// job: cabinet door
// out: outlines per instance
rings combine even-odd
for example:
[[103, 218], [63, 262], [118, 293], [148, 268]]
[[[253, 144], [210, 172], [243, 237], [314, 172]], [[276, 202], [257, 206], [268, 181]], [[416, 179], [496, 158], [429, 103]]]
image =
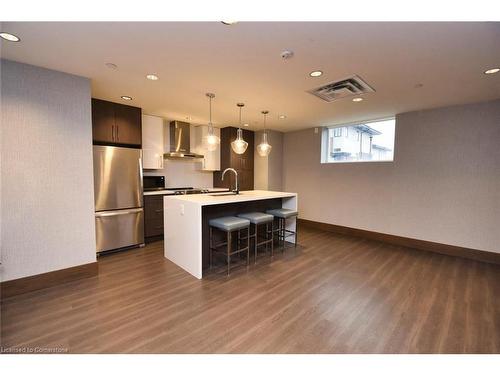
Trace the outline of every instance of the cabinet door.
[[111, 143], [115, 142], [115, 118], [114, 103], [97, 99], [92, 99], [92, 128], [93, 140], [94, 142]]
[[163, 195], [156, 195], [152, 196], [144, 196], [144, 208], [145, 224], [144, 228], [145, 232], [145, 237], [149, 237], [162, 235], [164, 231], [163, 208]]
[[248, 146], [247, 149], [244, 154], [241, 155], [241, 169], [248, 171], [253, 171], [254, 169], [254, 132], [247, 130], [243, 130], [243, 136], [246, 142], [248, 142]]
[[163, 154], [154, 149], [150, 149], [146, 148], [143, 147], [143, 169], [163, 169]]
[[[248, 147], [244, 154], [240, 155], [233, 152], [230, 145], [231, 142], [236, 139], [237, 132], [237, 128], [231, 127], [221, 128], [220, 166], [221, 170], [231, 167], [237, 170], [240, 178], [240, 190], [253, 190], [254, 181], [253, 177], [254, 161], [254, 132], [247, 130], [243, 130], [243, 137], [248, 143]], [[221, 181], [222, 172], [214, 172], [213, 179], [214, 187], [228, 187], [230, 183], [234, 184], [233, 178], [229, 176], [230, 180]], [[248, 173], [243, 173], [245, 171]], [[228, 174], [226, 174], [227, 179]]]
[[142, 118], [142, 138], [143, 160], [143, 169], [163, 169], [163, 137], [164, 139], [163, 130], [163, 119], [155, 116], [143, 115]]
[[115, 115], [116, 137], [115, 142], [120, 144], [141, 146], [142, 141], [141, 126], [142, 123], [141, 118], [141, 109], [136, 107], [128, 106], [119, 104], [115, 104]]
[[240, 170], [238, 171], [239, 183], [239, 187], [240, 191], [251, 190], [255, 189], [254, 188], [254, 180], [253, 171], [244, 170]]

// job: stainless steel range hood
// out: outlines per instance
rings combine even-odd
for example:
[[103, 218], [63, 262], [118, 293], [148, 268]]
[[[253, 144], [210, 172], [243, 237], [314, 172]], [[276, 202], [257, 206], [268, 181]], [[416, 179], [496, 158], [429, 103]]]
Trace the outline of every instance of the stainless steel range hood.
[[172, 121], [170, 124], [170, 152], [164, 154], [164, 158], [169, 159], [193, 159], [202, 158], [205, 156], [198, 154], [191, 152], [190, 147], [191, 140], [190, 139], [190, 124], [185, 122], [177, 121]]

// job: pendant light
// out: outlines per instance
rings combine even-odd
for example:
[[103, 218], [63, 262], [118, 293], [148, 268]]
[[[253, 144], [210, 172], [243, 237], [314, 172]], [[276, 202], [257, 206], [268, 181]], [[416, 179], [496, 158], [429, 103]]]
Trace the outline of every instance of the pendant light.
[[270, 111], [265, 110], [261, 112], [264, 116], [264, 129], [262, 137], [262, 141], [257, 147], [257, 151], [259, 155], [263, 157], [267, 157], [271, 151], [272, 147], [268, 142], [267, 138], [266, 123], [266, 117], [269, 112]]
[[248, 143], [243, 139], [241, 125], [241, 114], [242, 108], [244, 105], [244, 103], [236, 103], [239, 108], [239, 127], [237, 131], [237, 139], [230, 143], [233, 151], [238, 154], [243, 154], [246, 150], [248, 146]]
[[212, 99], [215, 98], [215, 94], [211, 93], [206, 93], [206, 95], [209, 99], [209, 114], [208, 133], [206, 137], [205, 138], [206, 148], [207, 146], [208, 151], [215, 151], [220, 143], [220, 138], [216, 135], [215, 134], [212, 122]]

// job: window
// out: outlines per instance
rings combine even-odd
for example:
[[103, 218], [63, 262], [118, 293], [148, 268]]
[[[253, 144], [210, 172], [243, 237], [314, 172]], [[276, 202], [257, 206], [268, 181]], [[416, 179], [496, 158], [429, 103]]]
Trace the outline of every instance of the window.
[[393, 161], [394, 153], [395, 119], [390, 119], [378, 120], [337, 127], [327, 127], [323, 132], [323, 136], [322, 163], [349, 162]]

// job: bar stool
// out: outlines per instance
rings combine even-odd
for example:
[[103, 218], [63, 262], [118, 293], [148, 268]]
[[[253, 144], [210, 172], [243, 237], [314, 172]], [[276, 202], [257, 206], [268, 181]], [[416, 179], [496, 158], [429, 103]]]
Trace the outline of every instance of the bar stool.
[[285, 238], [294, 235], [295, 237], [295, 241], [294, 245], [297, 246], [297, 234], [298, 222], [296, 219], [296, 227], [295, 231], [293, 231], [286, 229], [286, 219], [298, 216], [298, 212], [294, 210], [283, 208], [278, 209], [266, 210], [267, 213], [272, 215], [278, 219], [278, 228], [272, 230], [278, 233], [278, 243], [282, 240], [282, 249], [284, 252], [285, 242]]
[[[227, 274], [229, 277], [230, 269], [231, 256], [246, 251], [247, 253], [247, 268], [249, 264], [249, 252], [250, 234], [249, 229], [250, 225], [250, 221], [246, 219], [232, 216], [223, 217], [209, 220], [210, 253], [210, 268], [212, 268], [212, 251], [224, 253], [217, 248], [227, 245], [227, 248], [225, 253], [227, 258]], [[226, 233], [226, 242], [215, 244], [214, 245], [213, 232], [214, 227], [215, 228]], [[247, 229], [247, 246], [241, 249], [241, 241], [240, 230]], [[238, 244], [235, 251], [232, 251], [232, 233], [236, 231], [238, 232]]]
[[[274, 218], [273, 215], [268, 214], [259, 212], [251, 212], [247, 213], [239, 214], [238, 217], [246, 219], [250, 221], [250, 223], [254, 228], [253, 234], [250, 235], [250, 238], [254, 238], [254, 263], [256, 263], [257, 255], [257, 250], [259, 246], [266, 245], [266, 252], [268, 248], [268, 244], [271, 244], [271, 258], [273, 255], [273, 228], [272, 226]], [[259, 243], [258, 238], [258, 226], [266, 224], [265, 239]], [[271, 224], [271, 229], [269, 229], [269, 224]]]

